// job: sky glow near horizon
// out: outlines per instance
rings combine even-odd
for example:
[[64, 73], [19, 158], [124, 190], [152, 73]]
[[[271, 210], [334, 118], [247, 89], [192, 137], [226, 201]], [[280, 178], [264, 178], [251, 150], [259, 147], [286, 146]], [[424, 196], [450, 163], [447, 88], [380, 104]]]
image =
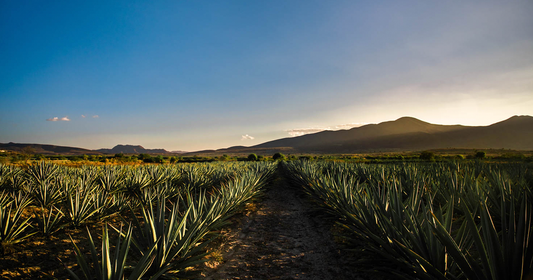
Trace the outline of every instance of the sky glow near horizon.
[[118, 144], [142, 145], [146, 148], [189, 151], [253, 145], [280, 138], [294, 136], [325, 129], [346, 129], [363, 124], [394, 120], [407, 115], [435, 124], [487, 125], [518, 115], [533, 115], [533, 1], [527, 1], [279, 1], [0, 1], [0, 143], [12, 142], [63, 145], [93, 149], [110, 148]]

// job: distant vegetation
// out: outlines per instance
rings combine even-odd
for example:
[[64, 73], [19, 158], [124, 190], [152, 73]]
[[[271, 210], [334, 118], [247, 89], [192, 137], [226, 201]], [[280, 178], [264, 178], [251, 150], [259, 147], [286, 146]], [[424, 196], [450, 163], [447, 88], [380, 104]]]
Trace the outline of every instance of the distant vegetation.
[[442, 161], [473, 160], [504, 161], [524, 161], [529, 162], [533, 161], [533, 152], [505, 150], [452, 150], [434, 150], [417, 152], [401, 153], [350, 154], [342, 155], [329, 155], [325, 154], [315, 155], [309, 154], [287, 155], [280, 153], [275, 153], [271, 156], [265, 156], [252, 153], [246, 156], [242, 155], [200, 156], [201, 155], [187, 156], [153, 155], [147, 154], [125, 154], [119, 153], [112, 155], [51, 155], [35, 154], [31, 151], [19, 152], [10, 152], [8, 151], [0, 152], [0, 163], [27, 164], [32, 162], [44, 160], [51, 161], [68, 165], [101, 164], [167, 164], [224, 161], [258, 161], [297, 160], [316, 160], [378, 163], [382, 162], [391, 162]]

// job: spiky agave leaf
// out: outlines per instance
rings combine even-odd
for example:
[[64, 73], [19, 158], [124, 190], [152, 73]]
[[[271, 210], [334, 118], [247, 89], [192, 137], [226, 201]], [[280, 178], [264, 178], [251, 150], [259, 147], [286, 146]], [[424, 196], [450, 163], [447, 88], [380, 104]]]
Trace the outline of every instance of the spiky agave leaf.
[[80, 226], [81, 224], [86, 222], [101, 209], [93, 204], [94, 196], [89, 191], [85, 191], [80, 188], [76, 188], [75, 192], [67, 194], [66, 207], [66, 216], [70, 222], [74, 226]]
[[34, 216], [37, 222], [39, 230], [45, 235], [48, 236], [62, 228], [61, 222], [64, 215], [60, 210], [52, 206], [47, 209], [43, 209], [39, 212], [34, 212]]
[[0, 206], [0, 246], [3, 252], [4, 246], [12, 245], [20, 242], [36, 233], [35, 231], [29, 232], [29, 233], [25, 231], [32, 226], [30, 222], [31, 216], [24, 220], [20, 220], [25, 207], [30, 203], [27, 200], [26, 203], [19, 205], [15, 205], [12, 201], [3, 206]]
[[[97, 247], [88, 228], [87, 230], [89, 239], [91, 255], [89, 259], [85, 258], [77, 244], [71, 239], [74, 246], [77, 261], [80, 271], [77, 275], [73, 270], [67, 268], [67, 270], [72, 277], [79, 280], [82, 277], [88, 280], [123, 280], [127, 275], [129, 280], [141, 279], [147, 271], [153, 261], [154, 257], [152, 253], [155, 247], [153, 247], [137, 262], [132, 266], [127, 265], [127, 258], [131, 246], [132, 234], [131, 224], [124, 234], [121, 226], [115, 245], [114, 254], [112, 252], [107, 225], [102, 228], [102, 241], [100, 257], [98, 258]], [[130, 271], [128, 276], [127, 270]]]

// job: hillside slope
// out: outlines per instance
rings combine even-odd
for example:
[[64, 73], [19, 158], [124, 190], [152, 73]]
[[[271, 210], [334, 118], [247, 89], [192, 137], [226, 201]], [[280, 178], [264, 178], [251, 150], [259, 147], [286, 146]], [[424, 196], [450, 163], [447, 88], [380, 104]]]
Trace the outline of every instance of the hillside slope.
[[281, 148], [290, 149], [295, 152], [308, 153], [316, 152], [321, 153], [350, 153], [361, 152], [418, 150], [444, 148], [512, 149], [519, 150], [533, 150], [533, 116], [515, 116], [501, 122], [486, 126], [439, 125], [427, 123], [411, 117], [404, 117], [397, 120], [368, 125], [343, 131], [326, 131], [297, 137], [280, 139], [254, 146], [249, 149]]
[[28, 152], [37, 154], [52, 155], [60, 154], [63, 155], [82, 155], [84, 154], [89, 155], [96, 154], [100, 154], [99, 152], [92, 150], [80, 148], [64, 146], [60, 146], [43, 144], [36, 144], [14, 143], [0, 143], [0, 150], [4, 150], [20, 152]]

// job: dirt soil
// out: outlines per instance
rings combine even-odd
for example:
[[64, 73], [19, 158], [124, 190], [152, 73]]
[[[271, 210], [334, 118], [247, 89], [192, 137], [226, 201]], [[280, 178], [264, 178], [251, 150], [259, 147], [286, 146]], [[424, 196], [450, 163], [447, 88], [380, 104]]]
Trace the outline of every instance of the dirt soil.
[[241, 225], [226, 233], [219, 249], [220, 255], [220, 262], [211, 262], [206, 265], [212, 267], [204, 269], [203, 276], [207, 279], [362, 279], [354, 269], [343, 256], [331, 232], [331, 223], [315, 215], [317, 212], [305, 198], [305, 195], [289, 186], [284, 180], [277, 180], [267, 190], [262, 201], [256, 205], [258, 209], [245, 218]]

